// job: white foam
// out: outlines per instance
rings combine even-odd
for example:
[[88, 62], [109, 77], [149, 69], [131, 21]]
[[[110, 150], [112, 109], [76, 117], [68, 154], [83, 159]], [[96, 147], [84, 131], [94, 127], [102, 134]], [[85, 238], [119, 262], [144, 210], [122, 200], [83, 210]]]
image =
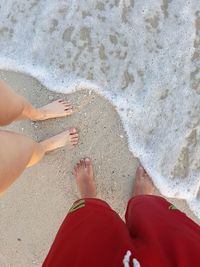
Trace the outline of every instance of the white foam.
[[128, 135], [130, 149], [141, 161], [147, 170], [154, 178], [155, 183], [164, 195], [186, 199], [194, 212], [200, 217], [200, 205], [197, 196], [200, 183], [200, 150], [199, 135], [200, 87], [198, 83], [200, 73], [198, 69], [200, 62], [198, 55], [200, 48], [198, 42], [200, 38], [200, 27], [197, 23], [198, 13], [197, 14], [198, 0], [186, 1], [178, 0], [174, 1], [166, 0], [111, 0], [107, 1], [87, 0], [78, 1], [62, 0], [49, 1], [45, 0], [2, 0], [0, 6], [0, 67], [4, 69], [11, 69], [26, 72], [37, 78], [50, 89], [60, 92], [68, 93], [83, 88], [91, 89], [105, 96], [116, 106]]

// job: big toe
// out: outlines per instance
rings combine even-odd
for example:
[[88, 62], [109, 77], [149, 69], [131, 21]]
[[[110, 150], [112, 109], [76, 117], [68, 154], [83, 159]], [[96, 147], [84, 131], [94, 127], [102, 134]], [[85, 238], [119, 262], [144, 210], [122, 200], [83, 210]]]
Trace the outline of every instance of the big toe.
[[88, 168], [92, 166], [92, 162], [90, 158], [85, 158], [84, 160], [85, 162], [85, 166]]
[[86, 171], [89, 173], [87, 174], [92, 174], [93, 168], [92, 162], [91, 159], [87, 158], [84, 159]]
[[144, 177], [145, 173], [146, 173], [144, 168], [140, 165], [137, 169], [136, 174], [136, 179], [140, 179], [140, 178]]
[[69, 129], [70, 136], [71, 135], [73, 135], [78, 133], [78, 132], [76, 128], [73, 128]]

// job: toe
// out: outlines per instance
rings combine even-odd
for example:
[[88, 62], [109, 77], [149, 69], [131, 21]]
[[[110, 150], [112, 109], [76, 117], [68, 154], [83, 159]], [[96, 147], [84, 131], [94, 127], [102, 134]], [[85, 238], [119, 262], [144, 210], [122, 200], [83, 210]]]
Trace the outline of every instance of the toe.
[[69, 110], [74, 108], [70, 105], [64, 105], [65, 110]]
[[83, 167], [84, 164], [84, 159], [81, 159], [80, 162]]
[[70, 135], [78, 134], [77, 133], [77, 132], [76, 128], [71, 128], [69, 131]]
[[72, 114], [73, 113], [73, 109], [65, 109], [66, 114]]
[[81, 166], [80, 162], [78, 162], [76, 166], [76, 171], [79, 171]]
[[77, 143], [78, 142], [78, 138], [75, 138], [70, 141], [73, 143]]
[[85, 158], [85, 167], [88, 168], [89, 172], [91, 170], [92, 166], [92, 162], [90, 158]]
[[78, 144], [78, 140], [74, 141], [72, 141], [72, 146], [76, 146]]
[[86, 166], [92, 165], [91, 164], [91, 160], [89, 158], [85, 158], [85, 162]]
[[72, 134], [74, 135], [70, 135], [70, 140], [73, 141], [74, 139], [78, 139], [79, 138], [78, 134]]
[[143, 167], [140, 165], [137, 169], [136, 174], [136, 178], [140, 178], [143, 177], [145, 172]]
[[71, 134], [71, 139], [75, 139], [79, 137], [80, 136], [76, 133], [72, 135]]

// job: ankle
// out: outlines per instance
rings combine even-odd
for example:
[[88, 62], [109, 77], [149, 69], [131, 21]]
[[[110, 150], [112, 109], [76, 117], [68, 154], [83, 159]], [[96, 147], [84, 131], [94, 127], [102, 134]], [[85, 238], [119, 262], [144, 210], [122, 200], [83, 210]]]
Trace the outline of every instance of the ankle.
[[94, 194], [90, 193], [84, 193], [80, 194], [81, 196], [81, 198], [97, 198], [97, 194], [92, 193]]
[[22, 117], [26, 119], [34, 120], [38, 120], [36, 119], [41, 118], [42, 114], [39, 109], [34, 108], [24, 97], [21, 97], [24, 107], [22, 114]]
[[45, 140], [43, 141], [42, 141], [39, 143], [41, 147], [45, 154], [46, 153], [49, 151], [50, 151], [51, 143], [49, 140]]
[[30, 120], [34, 121], [43, 120], [45, 119], [45, 114], [40, 111], [40, 109], [35, 109], [37, 108], [32, 107], [30, 111], [29, 109], [28, 115]]

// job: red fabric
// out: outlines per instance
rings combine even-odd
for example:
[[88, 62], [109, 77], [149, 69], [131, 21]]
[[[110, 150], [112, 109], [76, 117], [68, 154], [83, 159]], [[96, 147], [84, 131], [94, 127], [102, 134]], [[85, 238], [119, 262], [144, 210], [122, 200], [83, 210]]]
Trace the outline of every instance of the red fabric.
[[114, 211], [103, 201], [95, 199], [86, 199], [85, 207], [79, 209], [67, 215], [58, 233], [51, 249], [42, 267], [104, 267], [111, 266], [119, 267], [123, 266], [122, 261], [127, 251], [133, 248], [126, 225]]
[[144, 196], [137, 196], [129, 201], [126, 213], [126, 223], [130, 233], [130, 235], [137, 250], [137, 255], [142, 267], [143, 266], [154, 267], [160, 266], [165, 267], [200, 267], [200, 227], [179, 210], [170, 208], [172, 205], [162, 197], [146, 195]]
[[[85, 199], [83, 206], [74, 209], [68, 214], [59, 230], [54, 242], [42, 267], [121, 267], [128, 266], [133, 267], [133, 258], [136, 258], [140, 263], [141, 267], [192, 267], [200, 266], [200, 227], [192, 221], [183, 213], [177, 210], [169, 209], [171, 204], [162, 198], [154, 196], [139, 196], [130, 200], [128, 206], [126, 214], [126, 225], [120, 218], [109, 206], [106, 202], [96, 199]], [[131, 254], [128, 265], [123, 264], [123, 260], [128, 250]]]

